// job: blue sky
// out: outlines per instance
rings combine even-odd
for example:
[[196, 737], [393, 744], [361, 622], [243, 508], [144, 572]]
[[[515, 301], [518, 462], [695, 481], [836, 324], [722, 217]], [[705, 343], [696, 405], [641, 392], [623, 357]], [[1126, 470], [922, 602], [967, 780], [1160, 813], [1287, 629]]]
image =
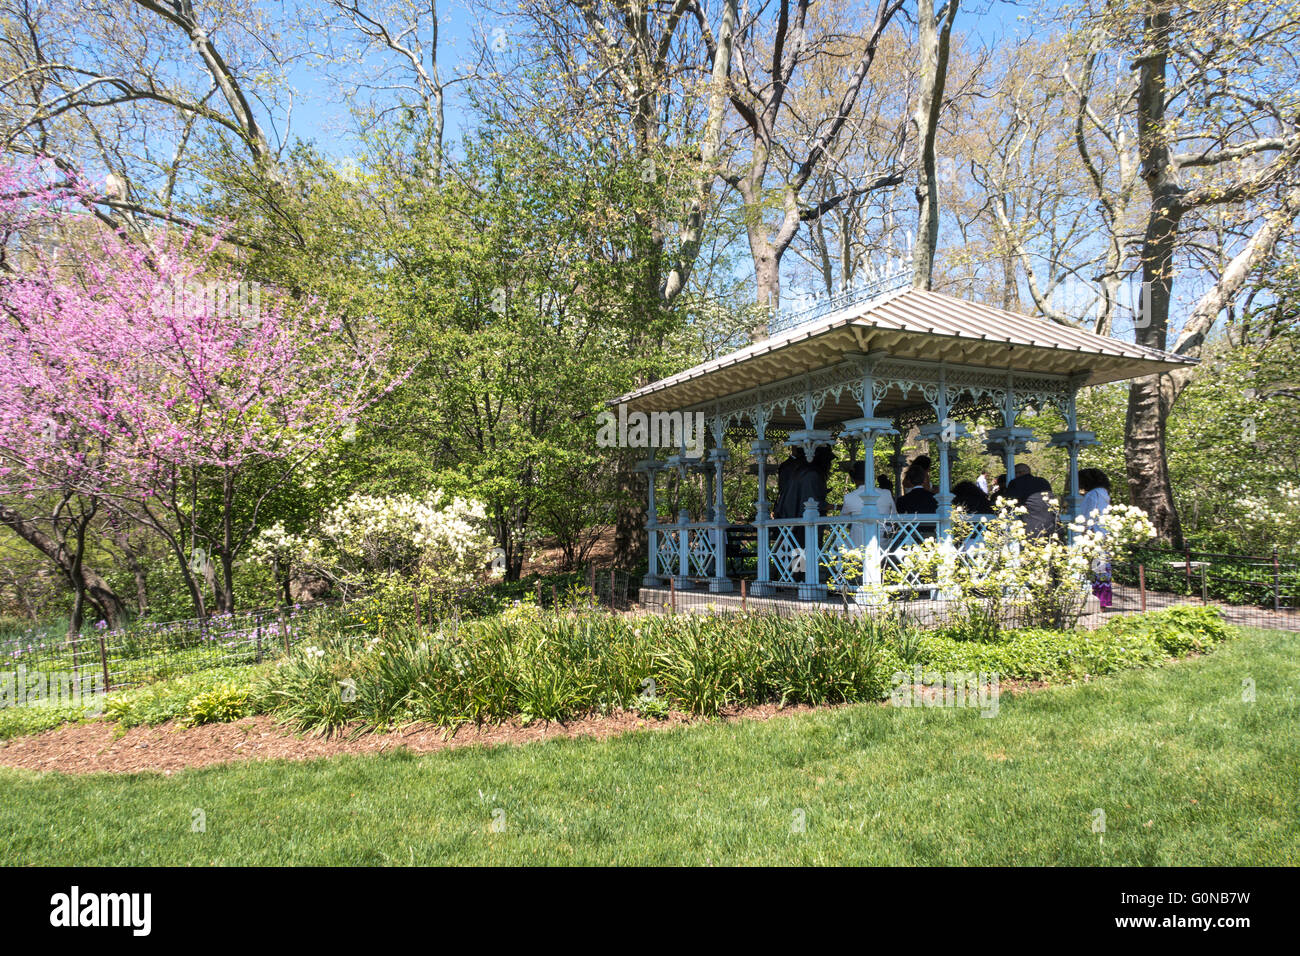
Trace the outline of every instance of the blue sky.
[[[337, 86], [317, 68], [303, 61], [290, 72], [289, 79], [296, 92], [291, 137], [312, 141], [328, 155], [341, 159], [353, 154], [356, 145], [350, 131], [346, 103], [340, 101]], [[1033, 33], [1033, 19], [1049, 16], [1058, 0], [1046, 0], [1040, 3], [1014, 2], [1010, 0], [965, 0], [958, 14], [956, 30], [980, 43], [989, 44]], [[460, 60], [472, 61], [474, 37], [494, 37], [494, 32], [502, 29], [502, 22], [481, 9], [473, 9], [463, 0], [443, 0], [439, 4], [439, 62], [444, 78], [453, 73]], [[460, 93], [454, 89], [449, 95], [446, 111], [447, 140], [451, 143], [458, 138], [466, 120]], [[901, 20], [893, 29], [916, 29]], [[305, 6], [311, 6], [314, 0], [305, 0]]]

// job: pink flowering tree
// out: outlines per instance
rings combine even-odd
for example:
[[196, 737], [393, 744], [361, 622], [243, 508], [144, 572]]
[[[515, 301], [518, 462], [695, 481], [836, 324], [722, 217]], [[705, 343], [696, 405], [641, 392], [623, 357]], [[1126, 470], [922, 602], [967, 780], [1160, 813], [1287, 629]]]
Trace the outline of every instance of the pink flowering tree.
[[219, 241], [186, 234], [155, 232], [147, 246], [105, 230], [89, 216], [75, 213], [67, 200], [78, 184], [59, 190], [41, 188], [24, 172], [0, 169], [0, 229], [30, 235], [37, 226], [56, 243], [31, 245], [0, 280], [4, 318], [0, 342], [7, 361], [0, 369], [0, 499], [10, 503], [70, 496], [92, 509], [109, 508], [144, 524], [164, 540], [199, 614], [234, 609], [233, 565], [258, 530], [265, 502], [287, 483], [299, 479], [334, 441], [345, 440], [360, 415], [396, 382], [377, 329], [350, 327], [313, 304], [249, 282], [225, 262]]
[[[54, 363], [41, 370], [13, 348], [30, 330], [30, 320], [22, 305], [27, 293], [20, 278], [25, 270], [48, 257], [48, 244], [75, 197], [41, 180], [38, 167], [20, 171], [0, 165], [0, 302], [5, 312], [0, 331], [0, 348], [9, 356], [0, 366], [0, 522], [50, 560], [72, 589], [71, 631], [78, 631], [88, 603], [114, 627], [126, 621], [127, 607], [110, 585], [87, 561], [87, 539], [104, 503], [96, 488], [103, 471], [101, 450], [91, 436], [64, 431], [60, 437], [57, 411], [45, 398], [58, 392], [55, 377], [63, 377]], [[10, 293], [23, 293], [11, 302]]]

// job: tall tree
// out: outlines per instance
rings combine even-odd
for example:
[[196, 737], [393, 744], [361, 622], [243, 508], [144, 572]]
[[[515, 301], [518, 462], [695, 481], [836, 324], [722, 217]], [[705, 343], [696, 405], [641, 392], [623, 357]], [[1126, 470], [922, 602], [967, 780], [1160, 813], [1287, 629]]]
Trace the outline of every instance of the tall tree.
[[[4, 281], [0, 341], [9, 359], [0, 373], [0, 453], [6, 460], [3, 487], [10, 508], [20, 512], [25, 495], [42, 493], [89, 501], [71, 531], [81, 539], [102, 502], [143, 524], [165, 541], [200, 615], [207, 609], [204, 590], [212, 590], [217, 611], [234, 609], [233, 565], [259, 526], [261, 503], [317, 459], [334, 435], [374, 401], [388, 381], [382, 337], [372, 329], [354, 328], [346, 337], [339, 319], [242, 281], [241, 275], [222, 269], [211, 245], [190, 237], [155, 234], [147, 248], [66, 213], [57, 224], [58, 256], [38, 255]], [[25, 203], [50, 202], [50, 191], [17, 190]], [[5, 519], [21, 535], [23, 524]]]
[[[1254, 266], [1270, 257], [1278, 240], [1290, 230], [1300, 204], [1296, 178], [1300, 162], [1300, 100], [1294, 87], [1300, 38], [1300, 3], [1224, 4], [1197, 1], [1188, 3], [1130, 4], [1099, 21], [1118, 45], [1136, 37], [1141, 45], [1128, 54], [1138, 75], [1136, 118], [1141, 177], [1149, 194], [1140, 254], [1144, 305], [1134, 333], [1139, 344], [1162, 350], [1169, 346], [1171, 308], [1180, 245], [1187, 242], [1185, 221], [1218, 206], [1235, 205], [1254, 226], [1249, 239], [1195, 305], [1173, 346], [1178, 355], [1197, 356], [1210, 328], [1239, 289]], [[1125, 442], [1128, 479], [1133, 501], [1149, 513], [1162, 538], [1181, 545], [1182, 534], [1170, 479], [1165, 445], [1167, 416], [1186, 376], [1135, 379], [1130, 388]]]
[[918, 231], [913, 256], [913, 286], [925, 289], [931, 288], [936, 245], [939, 237], [939, 187], [936, 166], [936, 143], [947, 78], [952, 29], [958, 8], [958, 0], [948, 0], [936, 11], [934, 0], [917, 0], [919, 71], [918, 98], [913, 121], [918, 150], [916, 197], [918, 204]]
[[[852, 24], [852, 8], [828, 10], [822, 19], [810, 18], [813, 0], [779, 0], [772, 23], [764, 19], [766, 4], [739, 21], [730, 88], [731, 104], [741, 119], [730, 162], [721, 175], [742, 197], [744, 223], [754, 266], [756, 298], [761, 307], [779, 304], [781, 262], [803, 223], [813, 222], [846, 200], [901, 183], [898, 169], [878, 170], [811, 204], [804, 195], [806, 187], [828, 159], [851, 117], [886, 30], [902, 6], [902, 0], [880, 0], [865, 24]], [[789, 136], [792, 92], [813, 63], [834, 58], [840, 66], [833, 80], [838, 95], [827, 115], [804, 120], [815, 127], [805, 139]], [[753, 335], [762, 337], [766, 330], [757, 328]]]

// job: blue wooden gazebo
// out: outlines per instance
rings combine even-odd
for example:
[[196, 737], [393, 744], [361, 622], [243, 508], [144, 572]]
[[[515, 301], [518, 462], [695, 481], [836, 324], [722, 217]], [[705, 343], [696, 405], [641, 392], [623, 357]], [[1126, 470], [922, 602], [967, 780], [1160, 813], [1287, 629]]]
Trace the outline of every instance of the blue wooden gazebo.
[[[1068, 451], [1069, 467], [1062, 508], [1073, 517], [1079, 502], [1078, 451], [1096, 439], [1077, 422], [1076, 395], [1081, 387], [1159, 373], [1188, 364], [1188, 359], [1071, 327], [904, 285], [902, 275], [820, 299], [800, 310], [774, 316], [764, 339], [611, 400], [621, 417], [643, 413], [652, 436], [669, 434], [685, 415], [704, 415], [707, 448], [650, 448], [639, 468], [648, 478], [648, 571], [643, 585], [728, 592], [736, 586], [727, 572], [727, 536], [737, 530], [726, 514], [723, 482], [727, 434], [747, 433], [759, 482], [751, 534], [756, 538], [757, 563], [749, 593], [759, 598], [784, 588], [806, 601], [824, 598], [829, 589], [850, 593], [880, 580], [881, 568], [896, 551], [924, 538], [948, 534], [952, 509], [950, 474], [956, 439], [969, 433], [962, 421], [976, 411], [993, 412], [1000, 424], [984, 432], [986, 448], [1014, 475], [1016, 456], [1039, 437], [1016, 421], [1025, 408], [1057, 407], [1067, 425], [1048, 439]], [[779, 445], [803, 448], [810, 459], [819, 446], [858, 441], [870, 463], [878, 440], [891, 440], [900, 452], [903, 434], [914, 426], [936, 447], [938, 513], [899, 515], [882, 524], [872, 502], [853, 518], [818, 514], [817, 502], [808, 502], [800, 518], [774, 519], [767, 486], [774, 446], [768, 432], [786, 436]], [[657, 477], [667, 470], [706, 475], [707, 497], [699, 514], [659, 515], [656, 500]], [[861, 580], [837, 556], [856, 541], [867, 543]], [[987, 516], [971, 516], [977, 532]]]

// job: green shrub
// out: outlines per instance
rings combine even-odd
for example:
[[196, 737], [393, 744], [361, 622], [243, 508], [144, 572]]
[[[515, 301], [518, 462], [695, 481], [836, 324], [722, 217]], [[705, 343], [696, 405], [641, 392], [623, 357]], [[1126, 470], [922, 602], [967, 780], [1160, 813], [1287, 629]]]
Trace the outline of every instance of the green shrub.
[[[635, 618], [579, 613], [556, 615], [511, 615], [461, 622], [430, 635], [406, 631], [369, 639], [343, 639], [300, 650], [268, 672], [256, 695], [273, 713], [309, 731], [334, 731], [350, 723], [385, 728], [420, 719], [448, 726], [508, 719], [562, 721], [587, 714], [631, 709], [657, 717], [674, 708], [712, 717], [733, 706], [768, 702], [819, 704], [874, 699], [884, 696], [898, 656], [887, 644], [894, 625], [813, 614], [787, 619], [761, 616], [691, 615]], [[339, 692], [346, 681], [356, 690], [350, 696]]]
[[1229, 639], [1230, 630], [1219, 611], [1212, 607], [1189, 606], [1112, 619], [1099, 630], [1118, 637], [1141, 633], [1148, 635], [1170, 656], [1184, 656], [1190, 653], [1207, 651]]
[[1135, 667], [1156, 666], [1168, 658], [1209, 649], [1227, 639], [1231, 633], [1215, 609], [1191, 606], [1113, 619], [1096, 631], [1072, 630], [1021, 629], [1007, 633], [999, 642], [975, 642], [941, 634], [923, 636], [915, 659], [927, 667], [943, 671], [995, 672], [1003, 677], [1053, 682], [1074, 681]]
[[[105, 702], [104, 717], [118, 722], [121, 727], [128, 728], [140, 725], [156, 725], [171, 720], [200, 723], [221, 719], [231, 720], [257, 712], [257, 706], [252, 697], [252, 688], [261, 669], [254, 667], [226, 667], [207, 670], [189, 676], [161, 681], [141, 687], [110, 693]], [[240, 694], [240, 687], [248, 697], [238, 713], [224, 718], [213, 716], [198, 720], [201, 715], [233, 712], [221, 701], [233, 702]], [[191, 704], [200, 698], [204, 699], [192, 708]]]
[[637, 699], [634, 708], [638, 714], [644, 717], [656, 720], [664, 720], [670, 716], [671, 709], [667, 700], [661, 697], [644, 696]]
[[230, 722], [256, 713], [251, 687], [247, 682], [225, 681], [192, 697], [179, 720], [188, 727], [202, 724]]
[[83, 704], [71, 705], [60, 705], [34, 704], [23, 706], [11, 706], [0, 708], [0, 740], [42, 732], [56, 728], [66, 723], [77, 723], [87, 718], [90, 707]]

